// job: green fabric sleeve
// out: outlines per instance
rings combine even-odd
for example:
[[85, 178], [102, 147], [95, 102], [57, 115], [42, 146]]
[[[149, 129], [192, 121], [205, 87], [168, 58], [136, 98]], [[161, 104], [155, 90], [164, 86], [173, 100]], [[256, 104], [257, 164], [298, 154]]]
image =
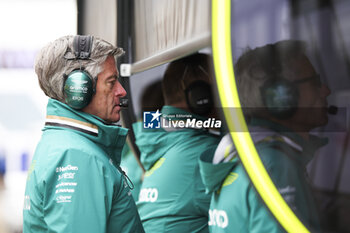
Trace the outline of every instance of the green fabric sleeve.
[[121, 184], [120, 188], [115, 187], [115, 190], [118, 190], [114, 195], [111, 213], [109, 217], [108, 230], [107, 232], [113, 232], [119, 233], [130, 232], [140, 233], [144, 232], [143, 227], [140, 220], [136, 205], [132, 197], [130, 189], [128, 187], [124, 177], [122, 177], [120, 182]]
[[113, 192], [113, 180], [111, 175], [103, 164], [94, 157], [77, 150], [68, 150], [51, 168], [47, 170], [47, 180], [45, 180], [44, 195], [45, 222], [46, 222], [50, 232], [84, 232], [88, 233], [99, 232], [106, 232], [106, 228], [107, 218], [111, 208]]
[[293, 161], [288, 153], [288, 151], [278, 147], [273, 148], [269, 147], [261, 151], [262, 159], [266, 169], [275, 185], [286, 202], [293, 211], [298, 211], [297, 205], [295, 202], [297, 198], [296, 196], [296, 192], [297, 188], [300, 192], [303, 192], [302, 187], [300, 187], [301, 178], [300, 176], [300, 172], [297, 168], [296, 161]]
[[[299, 183], [298, 180], [299, 179], [298, 172], [295, 168], [294, 162], [289, 158], [286, 152], [282, 150], [282, 147], [265, 147], [259, 150], [259, 154], [266, 169], [270, 177], [286, 202], [293, 211], [298, 211], [295, 203], [296, 197], [295, 191], [296, 189], [295, 185]], [[272, 214], [265, 205], [265, 204], [257, 192], [253, 187], [249, 195], [250, 200], [256, 199], [256, 201], [252, 201], [249, 203], [254, 203], [251, 210], [250, 214], [251, 218], [250, 225], [250, 232], [285, 232], [283, 229], [275, 219]], [[259, 229], [258, 231], [254, 231], [254, 229]]]
[[249, 218], [249, 227], [248, 232], [253, 233], [269, 232], [270, 233], [280, 233], [285, 232], [283, 229], [275, 219], [265, 205], [258, 195], [259, 195], [253, 187], [254, 186], [250, 186], [248, 193], [248, 197], [250, 205]]
[[63, 156], [47, 170], [47, 180], [43, 180], [44, 200], [44, 217], [50, 232], [74, 233], [75, 232], [93, 233], [100, 232], [144, 232], [138, 215], [137, 210], [129, 189], [124, 183], [124, 178], [113, 164], [107, 160], [103, 161], [96, 157], [78, 150], [71, 150], [65, 152]]

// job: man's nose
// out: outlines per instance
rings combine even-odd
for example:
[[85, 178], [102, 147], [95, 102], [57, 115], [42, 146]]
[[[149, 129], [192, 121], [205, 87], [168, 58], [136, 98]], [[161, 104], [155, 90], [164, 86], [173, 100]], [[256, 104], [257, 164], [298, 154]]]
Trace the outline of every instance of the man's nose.
[[125, 97], [127, 93], [126, 91], [120, 83], [121, 82], [117, 82], [117, 86], [115, 91], [115, 95], [119, 97]]

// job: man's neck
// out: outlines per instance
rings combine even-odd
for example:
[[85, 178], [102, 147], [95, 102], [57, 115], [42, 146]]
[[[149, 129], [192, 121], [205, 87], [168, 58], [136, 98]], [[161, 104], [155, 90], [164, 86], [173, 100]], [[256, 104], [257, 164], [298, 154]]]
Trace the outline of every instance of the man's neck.
[[279, 124], [283, 126], [284, 126], [300, 136], [305, 140], [308, 141], [310, 137], [309, 130], [305, 129], [306, 128], [297, 124], [295, 124], [289, 120], [283, 120], [277, 119], [273, 118], [275, 119], [270, 119], [270, 120]]

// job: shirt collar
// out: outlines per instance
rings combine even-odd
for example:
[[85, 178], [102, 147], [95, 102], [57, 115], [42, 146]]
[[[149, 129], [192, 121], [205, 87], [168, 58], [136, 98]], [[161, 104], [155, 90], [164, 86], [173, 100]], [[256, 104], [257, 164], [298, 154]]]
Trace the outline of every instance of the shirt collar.
[[50, 98], [47, 107], [47, 115], [44, 130], [51, 128], [64, 128], [73, 131], [86, 137], [101, 147], [110, 157], [115, 163], [120, 164], [120, 157], [122, 149], [125, 143], [126, 137], [129, 130], [113, 124], [107, 124], [105, 121], [98, 117], [81, 111], [76, 110], [61, 102]]
[[253, 117], [248, 125], [253, 126], [249, 129], [256, 127], [266, 128], [270, 130], [272, 130], [280, 134], [284, 139], [286, 143], [292, 145], [292, 147], [297, 147], [297, 146], [305, 153], [309, 153], [313, 154], [316, 150], [325, 145], [328, 143], [328, 138], [323, 137], [319, 137], [315, 135], [310, 134], [309, 140], [306, 140], [298, 134], [290, 129], [282, 125], [272, 121], [260, 118], [255, 118]]

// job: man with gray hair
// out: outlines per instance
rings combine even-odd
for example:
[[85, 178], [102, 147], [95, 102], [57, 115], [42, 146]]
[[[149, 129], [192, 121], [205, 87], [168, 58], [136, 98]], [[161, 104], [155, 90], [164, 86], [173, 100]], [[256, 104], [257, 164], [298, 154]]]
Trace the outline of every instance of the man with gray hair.
[[65, 36], [54, 41], [43, 48], [37, 57], [35, 65], [35, 70], [39, 80], [40, 87], [49, 98], [47, 109], [47, 115], [42, 137], [36, 149], [28, 175], [25, 195], [23, 217], [23, 232], [82, 232], [86, 233], [107, 232], [144, 232], [135, 204], [130, 191], [128, 179], [119, 166], [122, 149], [124, 145], [128, 130], [113, 124], [120, 119], [120, 98], [125, 96], [126, 92], [118, 80], [119, 73], [116, 67], [116, 58], [124, 51], [101, 39], [91, 36]]
[[[315, 69], [306, 55], [304, 43], [300, 41], [286, 40], [249, 50], [240, 57], [235, 66], [235, 75], [240, 99], [245, 115], [248, 120], [251, 136], [262, 161], [275, 185], [286, 202], [305, 226], [313, 232], [319, 232], [321, 225], [306, 173], [306, 165], [313, 157], [316, 150], [327, 143], [327, 139], [318, 137], [309, 133], [311, 129], [325, 125], [328, 121], [327, 112], [327, 97], [330, 93], [328, 87], [320, 82], [320, 78]], [[213, 148], [202, 154], [200, 163], [202, 178], [207, 190], [211, 192], [212, 196], [209, 214], [209, 227], [211, 232], [284, 232], [283, 228], [275, 221], [272, 215], [263, 203], [249, 179], [237, 155], [237, 151], [228, 134], [221, 141], [217, 148]]]

